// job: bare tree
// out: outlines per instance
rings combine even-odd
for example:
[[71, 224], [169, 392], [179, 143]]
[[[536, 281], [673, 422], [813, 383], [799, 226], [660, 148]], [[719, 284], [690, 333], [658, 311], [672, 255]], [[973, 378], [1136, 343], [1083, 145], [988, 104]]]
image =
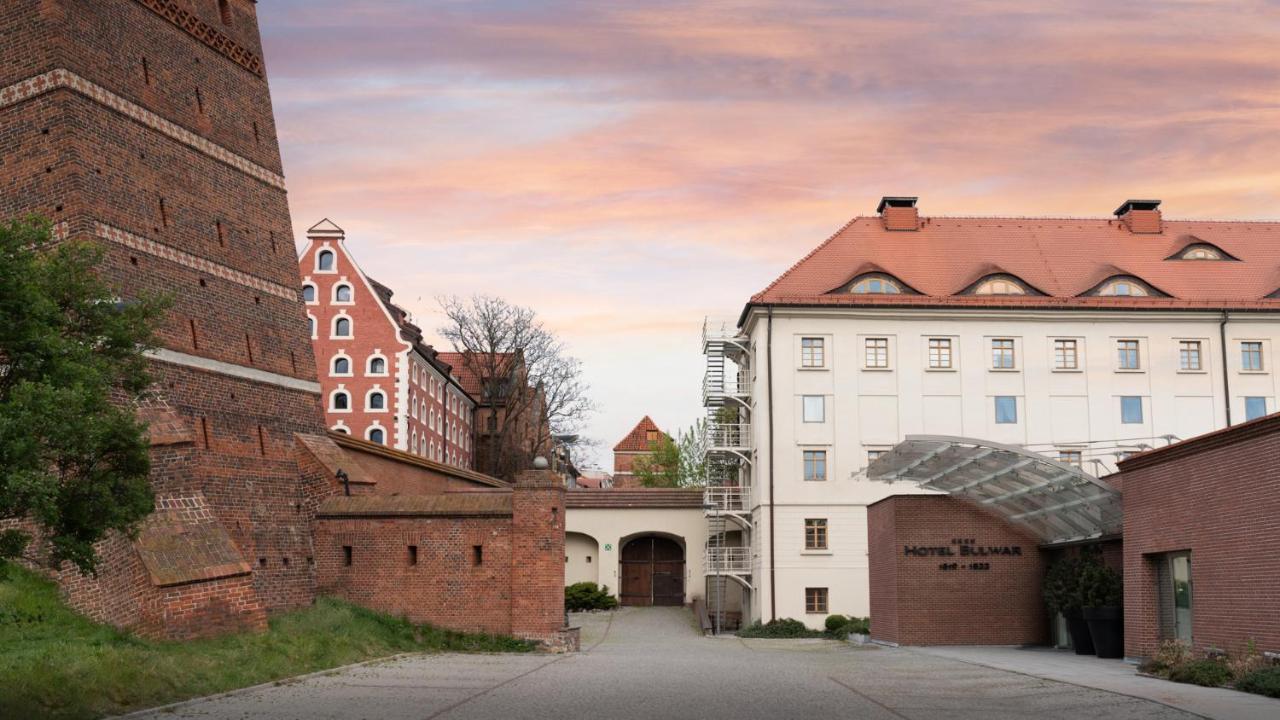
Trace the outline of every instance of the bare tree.
[[451, 296], [438, 299], [449, 323], [438, 330], [461, 356], [464, 371], [479, 379], [482, 389], [476, 421], [478, 469], [494, 476], [512, 480], [517, 472], [528, 467], [535, 456], [549, 454], [553, 436], [573, 435], [580, 429], [587, 415], [593, 410], [579, 360], [567, 354], [563, 342], [543, 326], [532, 309], [514, 305], [498, 297], [477, 294], [468, 299]]

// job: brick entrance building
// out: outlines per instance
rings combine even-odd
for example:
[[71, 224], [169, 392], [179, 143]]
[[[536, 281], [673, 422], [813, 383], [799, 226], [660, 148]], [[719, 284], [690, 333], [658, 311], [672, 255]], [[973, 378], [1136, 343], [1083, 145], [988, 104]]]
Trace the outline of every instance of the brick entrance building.
[[[178, 638], [265, 627], [268, 613], [311, 604], [318, 576], [328, 578], [330, 546], [312, 541], [316, 525], [327, 527], [332, 502], [347, 502], [340, 476], [359, 492], [410, 496], [448, 511], [423, 522], [460, 525], [466, 522], [448, 491], [487, 488], [508, 511], [506, 523], [488, 529], [492, 541], [513, 547], [508, 604], [485, 609], [480, 621], [439, 618], [444, 626], [552, 638], [562, 623], [562, 500], [546, 489], [515, 491], [501, 481], [326, 431], [291, 235], [291, 224], [253, 0], [7, 0], [0, 16], [0, 150], [5, 178], [0, 217], [40, 214], [53, 220], [56, 238], [98, 242], [106, 252], [102, 273], [127, 298], [143, 293], [168, 293], [174, 301], [158, 332], [163, 347], [152, 353], [155, 396], [137, 410], [149, 424], [156, 508], [134, 540], [117, 534], [99, 544], [100, 572], [91, 578], [68, 568], [55, 573], [71, 606], [98, 620], [153, 636]], [[462, 576], [463, 557], [440, 553], [422, 568], [442, 580]], [[376, 520], [349, 520], [366, 537], [407, 532]]]

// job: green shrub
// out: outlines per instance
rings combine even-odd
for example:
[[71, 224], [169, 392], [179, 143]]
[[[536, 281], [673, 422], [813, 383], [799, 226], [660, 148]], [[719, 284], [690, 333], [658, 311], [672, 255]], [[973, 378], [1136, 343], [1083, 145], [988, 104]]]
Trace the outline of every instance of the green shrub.
[[1103, 564], [1096, 554], [1092, 554], [1083, 564], [1079, 580], [1079, 594], [1082, 608], [1117, 607], [1123, 604], [1123, 582], [1120, 573]]
[[1241, 677], [1235, 684], [1236, 689], [1247, 692], [1274, 698], [1280, 698], [1280, 665], [1274, 665], [1255, 670]]
[[800, 621], [790, 618], [773, 620], [762, 625], [759, 621], [737, 632], [739, 637], [750, 638], [803, 638], [824, 637], [824, 632], [811, 630]]
[[845, 626], [850, 622], [851, 619], [841, 614], [832, 614], [827, 617], [825, 621], [825, 627], [828, 633], [834, 632]]
[[1203, 659], [1189, 662], [1173, 667], [1169, 672], [1169, 679], [1176, 682], [1199, 685], [1209, 687], [1219, 687], [1231, 680], [1231, 674], [1229, 669], [1223, 662], [1216, 660]]
[[1045, 603], [1051, 614], [1061, 613], [1065, 615], [1082, 607], [1080, 596], [1080, 576], [1083, 562], [1077, 557], [1066, 557], [1052, 564], [1048, 569], [1044, 578], [1042, 590]]
[[870, 630], [870, 617], [864, 617], [860, 618], [851, 616], [849, 626], [849, 632], [853, 634], [869, 634]]
[[615, 608], [618, 604], [617, 599], [610, 594], [607, 586], [599, 587], [593, 582], [582, 582], [565, 587], [565, 606], [567, 611], [607, 610]]

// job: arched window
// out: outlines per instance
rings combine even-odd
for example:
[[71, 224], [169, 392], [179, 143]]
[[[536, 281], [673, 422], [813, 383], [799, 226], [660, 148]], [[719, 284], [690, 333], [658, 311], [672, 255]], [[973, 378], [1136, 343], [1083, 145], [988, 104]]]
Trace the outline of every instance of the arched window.
[[316, 266], [319, 271], [334, 271], [334, 253], [329, 250], [323, 250], [317, 254]]
[[337, 375], [351, 375], [351, 366], [350, 359], [344, 356], [338, 356], [340, 357], [335, 357], [332, 363], [332, 374]]
[[411, 441], [409, 447], [410, 451], [412, 452], [416, 451], [417, 441], [417, 433], [416, 429], [412, 431], [411, 437]]
[[317, 322], [315, 316], [308, 315], [308, 323], [309, 331], [310, 335], [313, 339], [316, 338], [316, 326]]
[[335, 319], [333, 334], [334, 337], [352, 337], [352, 324], [350, 318], [340, 316]]
[[1115, 278], [1100, 285], [1094, 294], [1102, 296], [1142, 297], [1152, 295], [1151, 291], [1145, 285], [1134, 279], [1128, 278]]
[[352, 288], [350, 284], [342, 283], [335, 286], [333, 302], [344, 303], [352, 302]]
[[375, 356], [370, 358], [368, 364], [368, 373], [375, 375], [385, 375], [387, 371], [386, 361], [385, 358]]
[[1017, 281], [1007, 276], [996, 276], [981, 281], [971, 292], [975, 295], [1026, 295], [1027, 291], [1024, 286]]
[[381, 444], [385, 444], [385, 433], [383, 429], [375, 427], [368, 430], [368, 440], [375, 443]]
[[316, 303], [316, 288], [314, 284], [308, 283], [302, 287], [302, 294], [304, 302], [309, 303]]
[[373, 391], [368, 395], [367, 404], [367, 409], [374, 410], [381, 410], [385, 409], [385, 395], [379, 391]]
[[350, 431], [346, 426], [342, 425], [336, 425], [330, 429], [333, 431], [349, 435]]
[[350, 410], [350, 394], [344, 390], [336, 390], [331, 394], [330, 401], [330, 410], [345, 411]]
[[1193, 244], [1184, 249], [1178, 256], [1179, 259], [1188, 260], [1222, 260], [1226, 259], [1223, 253], [1213, 246], [1205, 244]]
[[857, 294], [899, 294], [903, 292], [902, 286], [896, 281], [886, 276], [880, 275], [872, 275], [857, 279], [850, 288], [850, 293]]

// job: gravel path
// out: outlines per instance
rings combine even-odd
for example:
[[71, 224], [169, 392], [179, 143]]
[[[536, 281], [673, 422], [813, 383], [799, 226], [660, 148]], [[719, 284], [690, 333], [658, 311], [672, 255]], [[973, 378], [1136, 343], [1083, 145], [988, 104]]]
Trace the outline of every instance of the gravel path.
[[257, 688], [134, 716], [153, 718], [285, 719], [365, 718], [381, 720], [480, 719], [576, 720], [841, 718], [898, 719], [970, 718], [985, 720], [1008, 718], [1119, 719], [1191, 718], [1198, 717], [1151, 702], [989, 668], [909, 650], [856, 646], [824, 640], [753, 640], [702, 638], [690, 612], [681, 608], [625, 608], [617, 612], [579, 615], [573, 622], [582, 626], [583, 652], [571, 655], [419, 655], [345, 669], [280, 685]]

